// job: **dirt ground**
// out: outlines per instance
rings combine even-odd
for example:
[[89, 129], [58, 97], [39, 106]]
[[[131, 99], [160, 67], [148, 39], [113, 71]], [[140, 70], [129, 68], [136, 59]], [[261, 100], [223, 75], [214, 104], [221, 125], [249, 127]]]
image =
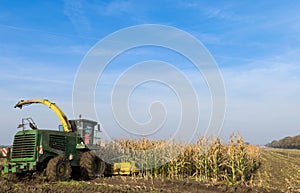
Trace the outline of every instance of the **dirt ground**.
[[113, 177], [98, 178], [94, 180], [90, 181], [80, 181], [58, 182], [48, 182], [42, 179], [26, 180], [28, 181], [16, 182], [8, 181], [2, 178], [0, 181], [0, 192], [7, 193], [32, 192], [39, 193], [48, 193], [52, 192], [59, 193], [67, 193], [76, 192], [80, 193], [113, 192], [160, 192], [190, 192], [213, 193], [281, 193], [281, 191], [275, 190], [269, 190], [258, 187], [235, 186], [219, 185], [209, 185], [193, 181], [165, 180], [140, 178], [134, 177], [117, 176]]
[[262, 156], [263, 160], [262, 165], [259, 171], [261, 175], [262, 182], [262, 186], [267, 187], [275, 187], [282, 190], [287, 190], [290, 188], [291, 192], [300, 192], [300, 150], [295, 150], [277, 149], [267, 148], [262, 150]]

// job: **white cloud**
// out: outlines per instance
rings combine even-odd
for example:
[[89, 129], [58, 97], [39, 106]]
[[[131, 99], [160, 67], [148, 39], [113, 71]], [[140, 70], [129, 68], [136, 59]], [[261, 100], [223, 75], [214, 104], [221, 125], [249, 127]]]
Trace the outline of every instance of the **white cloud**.
[[10, 75], [6, 74], [1, 76], [0, 80], [3, 79], [1, 80], [5, 79], [7, 81], [20, 81], [24, 83], [25, 82], [33, 82], [44, 83], [65, 84], [69, 84], [71, 83], [65, 80], [59, 80], [46, 78], [38, 77], [28, 76], [24, 76]]
[[295, 58], [299, 58], [299, 52], [288, 52], [279, 56], [268, 58], [264, 60], [256, 61], [240, 67], [235, 66], [222, 69], [223, 74], [227, 90], [227, 97], [228, 99], [226, 119], [223, 132], [228, 134], [231, 131], [241, 131], [245, 138], [251, 142], [255, 143], [264, 144], [274, 139], [278, 139], [290, 135], [295, 135], [299, 134], [300, 125], [297, 118], [300, 114], [300, 62]]
[[102, 4], [103, 8], [100, 13], [99, 11], [98, 13], [108, 15], [122, 15], [123, 13], [127, 13], [131, 10], [132, 6], [132, 3], [128, 1], [113, 1], [103, 5]]
[[64, 11], [65, 15], [69, 18], [76, 30], [80, 33], [89, 32], [91, 29], [89, 18], [86, 16], [85, 7], [87, 2], [81, 0], [77, 1], [69, 0], [65, 0], [65, 4]]

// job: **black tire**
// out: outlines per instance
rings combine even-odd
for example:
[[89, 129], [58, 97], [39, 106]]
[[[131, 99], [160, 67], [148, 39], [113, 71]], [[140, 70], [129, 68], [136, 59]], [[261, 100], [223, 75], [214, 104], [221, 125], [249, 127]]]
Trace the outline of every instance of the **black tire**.
[[70, 177], [72, 170], [69, 161], [65, 158], [61, 156], [56, 156], [58, 157], [53, 158], [48, 162], [46, 170], [46, 173], [48, 180], [53, 181], [66, 181], [70, 179]]
[[90, 151], [88, 151], [83, 153], [80, 160], [81, 174], [82, 177], [87, 180], [95, 179], [96, 178], [103, 175], [105, 170], [105, 163], [97, 156], [92, 152]]

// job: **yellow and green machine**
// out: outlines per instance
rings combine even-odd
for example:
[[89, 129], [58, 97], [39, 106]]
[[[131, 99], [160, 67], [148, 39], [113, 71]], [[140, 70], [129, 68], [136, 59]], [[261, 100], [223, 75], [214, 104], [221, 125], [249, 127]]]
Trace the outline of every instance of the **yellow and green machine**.
[[94, 145], [95, 135], [95, 131], [99, 131], [100, 128], [97, 122], [91, 120], [78, 118], [80, 119], [69, 120], [60, 108], [54, 103], [47, 100], [39, 99], [33, 99], [31, 100], [20, 100], [15, 106], [15, 108], [22, 108], [23, 106], [37, 103], [45, 105], [54, 111], [58, 117], [61, 123], [59, 130], [40, 130], [31, 118], [24, 118], [19, 126], [22, 130], [17, 132], [14, 137], [13, 143], [7, 157], [7, 163], [3, 165], [2, 169], [5, 174], [15, 174], [18, 176], [25, 174], [37, 172], [45, 172], [48, 179], [51, 180], [68, 180], [73, 175], [80, 176], [86, 179], [92, 179], [105, 174], [112, 175], [128, 175], [136, 173], [139, 171], [133, 162], [116, 162], [113, 164], [107, 164], [99, 157], [94, 152], [90, 147]]
[[[35, 124], [31, 118], [26, 118], [22, 119], [22, 123], [18, 126], [23, 129], [15, 134], [12, 146], [11, 146], [9, 155], [7, 158], [7, 164], [3, 164], [3, 171], [7, 174], [15, 174], [19, 176], [23, 174], [45, 171], [48, 179], [53, 180], [68, 180], [71, 176], [71, 174], [77, 173], [88, 180], [104, 174], [105, 168], [105, 163], [96, 155], [89, 148], [80, 134], [85, 128], [78, 129], [77, 124], [84, 125], [86, 126], [95, 124], [96, 123], [82, 119], [74, 120], [68, 120], [67, 117], [57, 105], [47, 100], [38, 100], [21, 100], [14, 106], [20, 108], [26, 105], [37, 103], [44, 104], [54, 111], [59, 118], [62, 125], [62, 130], [40, 130]], [[32, 128], [27, 130], [26, 126]]]

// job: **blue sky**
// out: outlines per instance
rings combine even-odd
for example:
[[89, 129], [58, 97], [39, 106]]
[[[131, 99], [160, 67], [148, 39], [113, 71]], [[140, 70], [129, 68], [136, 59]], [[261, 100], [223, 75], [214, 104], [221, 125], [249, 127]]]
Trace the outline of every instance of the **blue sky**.
[[[222, 130], [222, 136], [225, 140], [231, 132], [240, 132], [248, 142], [259, 144], [264, 144], [274, 139], [278, 139], [286, 136], [299, 134], [300, 96], [300, 22], [299, 1], [228, 1], [41, 1], [16, 1], [0, 0], [0, 95], [1, 129], [0, 144], [10, 144], [16, 128], [22, 117], [30, 116], [34, 118], [39, 126], [45, 128], [56, 128], [59, 123], [55, 115], [44, 107], [36, 106], [19, 110], [13, 109], [13, 105], [21, 99], [36, 98], [47, 98], [57, 103], [66, 113], [69, 117], [73, 117], [72, 108], [72, 94], [73, 84], [78, 68], [86, 53], [100, 40], [112, 33], [123, 28], [141, 24], [160, 24], [173, 26], [191, 34], [201, 41], [214, 57], [222, 73], [226, 89], [227, 101], [227, 107], [225, 120]], [[146, 48], [138, 51], [133, 50], [116, 60], [102, 77], [103, 84], [97, 87], [96, 93], [98, 108], [102, 117], [111, 116], [105, 114], [103, 109], [110, 107], [108, 88], [120, 72], [128, 67], [131, 62], [148, 59], [165, 59], [179, 68], [190, 78], [199, 96], [199, 101], [201, 108], [200, 127], [204, 127], [209, 117], [209, 93], [205, 87], [205, 82], [190, 68], [190, 64], [183, 59], [167, 51]], [[154, 100], [161, 100], [166, 102], [166, 107], [172, 108], [168, 112], [176, 112], [178, 108], [172, 106], [176, 103], [174, 95], [167, 88], [150, 83], [137, 94], [133, 96], [134, 117], [143, 121], [147, 120], [147, 105]], [[111, 136], [119, 132], [115, 123], [107, 123], [104, 129], [109, 130]], [[178, 115], [170, 113], [170, 125]], [[117, 66], [117, 62], [125, 63]]]

